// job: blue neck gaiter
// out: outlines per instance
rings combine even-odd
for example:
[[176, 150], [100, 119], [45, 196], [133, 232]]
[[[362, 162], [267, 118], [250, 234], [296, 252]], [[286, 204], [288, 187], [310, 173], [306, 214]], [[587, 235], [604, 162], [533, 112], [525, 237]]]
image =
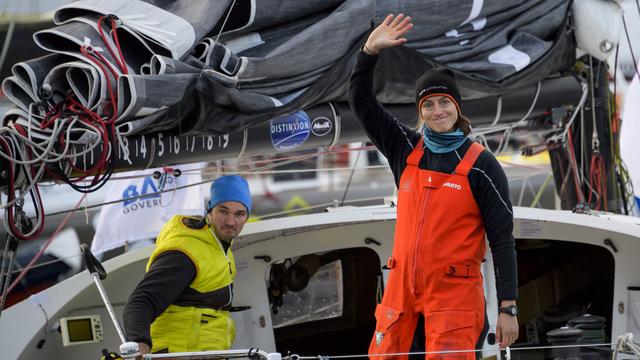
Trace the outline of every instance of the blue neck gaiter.
[[441, 133], [434, 131], [425, 125], [422, 133], [426, 147], [433, 153], [446, 153], [457, 149], [466, 141], [467, 137], [458, 127], [455, 131]]

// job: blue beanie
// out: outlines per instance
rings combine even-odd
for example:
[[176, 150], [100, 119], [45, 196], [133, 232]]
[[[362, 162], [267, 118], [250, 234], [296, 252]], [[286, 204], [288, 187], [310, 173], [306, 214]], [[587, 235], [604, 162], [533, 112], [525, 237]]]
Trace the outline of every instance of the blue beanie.
[[207, 212], [208, 212], [220, 203], [230, 201], [240, 202], [242, 204], [246, 207], [248, 214], [251, 210], [251, 195], [247, 181], [242, 177], [238, 175], [229, 175], [225, 176], [218, 177], [211, 185], [210, 190], [210, 199], [207, 208]]

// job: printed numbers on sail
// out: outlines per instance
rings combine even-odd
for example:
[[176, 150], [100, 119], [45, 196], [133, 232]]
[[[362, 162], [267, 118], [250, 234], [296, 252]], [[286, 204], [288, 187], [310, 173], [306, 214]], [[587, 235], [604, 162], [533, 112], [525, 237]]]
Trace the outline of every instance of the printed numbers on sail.
[[158, 156], [161, 157], [164, 155], [164, 144], [162, 140], [163, 140], [163, 135], [162, 133], [158, 133], [158, 146], [159, 144], [158, 152]]
[[140, 153], [143, 159], [147, 158], [146, 157], [147, 150], [146, 145], [146, 140], [144, 135], [143, 134], [141, 138]]

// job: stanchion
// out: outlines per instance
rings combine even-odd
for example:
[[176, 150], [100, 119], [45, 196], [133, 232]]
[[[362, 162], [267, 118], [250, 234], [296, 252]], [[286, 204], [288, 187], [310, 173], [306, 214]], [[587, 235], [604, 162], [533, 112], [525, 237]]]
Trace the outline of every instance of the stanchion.
[[113, 307], [103, 286], [101, 281], [107, 278], [106, 271], [102, 265], [91, 252], [89, 248], [86, 244], [82, 244], [80, 247], [86, 267], [93, 279], [99, 292], [121, 340], [121, 344], [119, 349], [121, 354], [124, 358], [132, 358], [139, 355], [139, 348], [137, 342], [127, 342], [125, 335], [113, 309]]

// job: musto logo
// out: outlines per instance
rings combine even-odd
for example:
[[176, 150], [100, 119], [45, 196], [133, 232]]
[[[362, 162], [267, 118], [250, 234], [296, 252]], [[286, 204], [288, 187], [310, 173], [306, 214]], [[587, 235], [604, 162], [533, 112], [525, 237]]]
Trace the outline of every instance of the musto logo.
[[442, 187], [446, 187], [458, 190], [460, 190], [462, 189], [461, 185], [449, 182], [447, 182], [443, 184]]
[[298, 147], [308, 139], [310, 131], [310, 120], [307, 114], [303, 111], [296, 111], [294, 113], [279, 117], [271, 120], [270, 130], [270, 134], [273, 146], [278, 151], [287, 151], [292, 150]]
[[332, 128], [332, 123], [328, 118], [324, 117], [319, 117], [314, 119], [311, 125], [311, 131], [314, 135], [318, 136], [322, 136], [326, 135], [331, 132]]

